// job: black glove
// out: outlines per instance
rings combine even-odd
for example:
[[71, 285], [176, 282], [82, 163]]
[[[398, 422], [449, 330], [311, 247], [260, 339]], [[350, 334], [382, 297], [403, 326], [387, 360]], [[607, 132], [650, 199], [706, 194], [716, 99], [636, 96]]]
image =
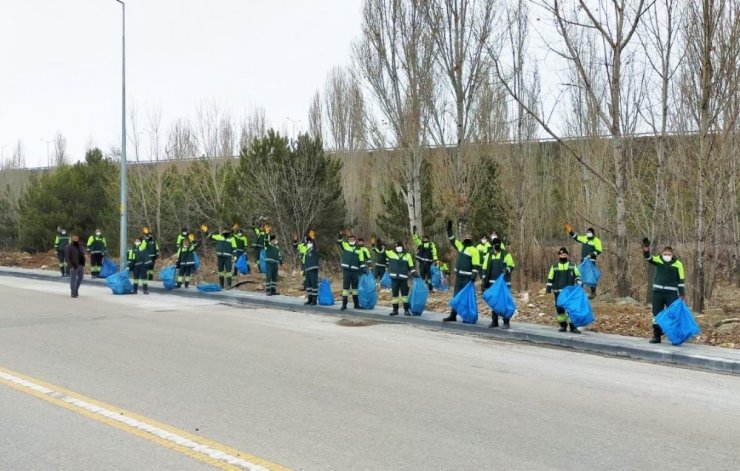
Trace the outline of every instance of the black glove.
[[417, 226], [414, 225], [413, 228], [413, 233], [416, 234], [417, 234]]
[[453, 224], [451, 220], [448, 220], [447, 223], [447, 230], [448, 232], [452, 231], [452, 226]]
[[647, 238], [643, 238], [642, 242], [642, 246], [645, 248], [649, 248], [650, 244], [650, 240]]
[[181, 265], [180, 261], [179, 260], [176, 264], [176, 268], [179, 269], [180, 269]]

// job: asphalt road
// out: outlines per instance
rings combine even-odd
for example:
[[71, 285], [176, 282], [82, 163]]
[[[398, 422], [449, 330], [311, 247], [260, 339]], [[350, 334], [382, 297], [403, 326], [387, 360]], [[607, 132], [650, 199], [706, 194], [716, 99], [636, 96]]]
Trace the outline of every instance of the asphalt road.
[[[0, 277], [0, 372], [15, 372], [102, 402], [293, 469], [328, 470], [343, 469], [631, 470], [694, 469], [736, 470], [740, 461], [740, 378], [520, 344], [503, 343], [395, 324], [344, 326], [331, 317], [219, 304], [158, 294], [117, 297], [105, 289], [82, 285], [80, 299], [72, 300], [64, 284]], [[20, 387], [11, 386], [0, 381], [0, 469], [173, 469], [210, 469], [209, 465], [146, 438], [37, 397]]]

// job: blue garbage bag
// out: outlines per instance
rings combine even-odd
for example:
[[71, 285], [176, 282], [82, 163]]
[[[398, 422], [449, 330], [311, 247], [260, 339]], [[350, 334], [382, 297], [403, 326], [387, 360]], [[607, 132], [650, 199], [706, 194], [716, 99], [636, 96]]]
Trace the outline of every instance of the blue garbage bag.
[[505, 281], [504, 274], [501, 274], [489, 288], [484, 292], [482, 296], [484, 300], [494, 313], [506, 319], [510, 319], [514, 314], [516, 310], [515, 302], [510, 290]]
[[449, 306], [462, 318], [464, 323], [474, 324], [477, 323], [478, 317], [477, 302], [474, 283], [470, 282], [455, 295], [449, 303]]
[[335, 303], [330, 280], [326, 279], [322, 279], [320, 283], [318, 294], [318, 304], [324, 306], [330, 306], [335, 304]]
[[213, 283], [201, 283], [197, 285], [197, 290], [203, 292], [218, 292], [222, 290], [222, 289], [219, 284]]
[[381, 288], [386, 289], [391, 289], [392, 285], [392, 281], [390, 277], [390, 275], [388, 271], [387, 270], [381, 278], [380, 283]]
[[360, 277], [358, 290], [359, 304], [362, 309], [373, 310], [377, 302], [377, 295], [375, 281], [373, 275], [369, 273], [365, 273]]
[[193, 273], [196, 273], [198, 270], [200, 266], [200, 259], [196, 252], [193, 253], [194, 257], [194, 260]]
[[99, 275], [102, 278], [106, 278], [117, 273], [118, 269], [114, 262], [107, 257], [104, 257]]
[[125, 269], [122, 271], [111, 275], [106, 278], [106, 282], [107, 286], [111, 289], [114, 295], [119, 295], [128, 294], [132, 293], [133, 289], [133, 285], [129, 279], [129, 269]]
[[434, 265], [432, 265], [431, 270], [431, 280], [433, 288], [439, 290], [441, 285], [442, 274], [441, 271], [438, 266]]
[[265, 250], [261, 248], [259, 255], [259, 268], [260, 272], [265, 273], [267, 272], [267, 268], [265, 256]]
[[583, 284], [590, 287], [596, 287], [601, 277], [601, 272], [596, 265], [596, 263], [588, 257], [585, 257], [583, 261], [578, 268], [581, 275], [581, 279]]
[[449, 288], [447, 279], [437, 265], [433, 265], [431, 268], [431, 277], [432, 287], [437, 290], [441, 292], [446, 292]]
[[245, 254], [243, 254], [238, 257], [235, 266], [237, 270], [240, 274], [245, 275], [249, 273], [249, 267], [247, 262], [247, 258]]
[[420, 278], [414, 278], [409, 296], [409, 308], [412, 314], [419, 317], [423, 312], [425, 308], [429, 293], [429, 290], [425, 281]]
[[700, 329], [695, 321], [691, 312], [688, 307], [682, 299], [678, 299], [656, 316], [655, 321], [662, 329], [664, 333], [673, 345], [680, 345], [700, 333]]
[[163, 287], [167, 290], [172, 290], [175, 286], [176, 270], [177, 270], [175, 265], [171, 265], [162, 268], [159, 272], [159, 277], [163, 284]]
[[558, 295], [557, 302], [557, 306], [566, 310], [571, 322], [577, 327], [582, 327], [593, 323], [595, 319], [588, 299], [584, 291], [580, 286], [575, 285], [564, 288]]

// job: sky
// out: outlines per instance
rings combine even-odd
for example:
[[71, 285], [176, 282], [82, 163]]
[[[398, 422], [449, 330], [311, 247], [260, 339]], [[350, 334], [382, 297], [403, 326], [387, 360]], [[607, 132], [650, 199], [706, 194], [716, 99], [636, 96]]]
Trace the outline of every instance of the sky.
[[[256, 107], [264, 107], [271, 125], [291, 130], [295, 119], [298, 130], [307, 128], [307, 111], [314, 92], [322, 86], [331, 67], [350, 63], [352, 42], [360, 36], [362, 0], [130, 0], [126, 2], [126, 57], [128, 106], [136, 108], [141, 117], [158, 108], [165, 128], [177, 118], [194, 118], [198, 106], [216, 106], [238, 118]], [[46, 166], [48, 146], [53, 156], [53, 144], [47, 144], [59, 131], [67, 138], [67, 151], [72, 160], [80, 160], [91, 144], [106, 151], [121, 144], [121, 5], [114, 0], [1, 0], [0, 11], [0, 157], [8, 158], [19, 140], [23, 142], [27, 166]]]

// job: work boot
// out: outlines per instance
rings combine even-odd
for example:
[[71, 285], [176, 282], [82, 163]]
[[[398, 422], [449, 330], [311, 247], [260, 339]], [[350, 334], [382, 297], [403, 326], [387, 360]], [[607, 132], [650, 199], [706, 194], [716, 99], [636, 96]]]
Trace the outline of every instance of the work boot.
[[63, 277], [66, 276], [65, 273], [65, 269], [64, 267], [60, 267], [61, 276]]
[[502, 329], [509, 329], [510, 327], [510, 319], [503, 318], [503, 324]]
[[498, 319], [499, 321], [499, 316], [496, 314], [492, 312], [491, 314], [492, 318], [491, 325], [490, 323], [489, 328], [495, 328], [499, 327], [499, 324]]
[[148, 285], [144, 284], [146, 285], [143, 285], [143, 294], [148, 295], [149, 293], [148, 289]]
[[232, 285], [232, 279], [233, 278], [229, 277], [226, 280], [228, 289], [231, 289]]
[[316, 306], [317, 304], [317, 295], [312, 295], [311, 298], [311, 306]]
[[219, 281], [219, 286], [223, 289], [225, 285], [225, 280], [223, 276], [220, 276], [218, 277]]
[[348, 297], [343, 295], [342, 300], [341, 310], [344, 311], [347, 309], [348, 299]]
[[560, 322], [559, 324], [560, 328], [559, 328], [558, 332], [566, 332], [567, 330], [567, 323], [565, 322]]
[[184, 284], [184, 286], [187, 290], [189, 287], [189, 282], [187, 281]]
[[649, 343], [653, 344], [657, 344], [661, 343], [662, 329], [658, 324], [654, 324], [652, 325], [653, 331], [653, 336], [649, 341]]
[[443, 317], [443, 322], [456, 322], [457, 314], [454, 310], [453, 310], [448, 317], [444, 318]]
[[135, 294], [138, 294], [138, 284], [135, 283], [133, 286], [133, 292], [131, 293]]
[[392, 313], [391, 311], [390, 316], [397, 316], [399, 313], [399, 305], [397, 304], [393, 304]]
[[359, 297], [358, 295], [354, 295], [352, 296], [353, 302], [353, 308], [356, 309], [362, 309], [359, 303]]
[[406, 316], [410, 316], [412, 315], [409, 308], [410, 307], [408, 303], [404, 303], [404, 315]]
[[274, 295], [278, 295], [281, 293], [277, 292], [277, 289], [276, 288], [272, 288], [271, 290], [271, 294]]
[[182, 284], [181, 282], [177, 282], [175, 286], [177, 288], [181, 288]]
[[579, 334], [582, 332], [572, 323], [569, 324], [571, 334], [572, 333]]
[[312, 295], [308, 295], [307, 298], [306, 302], [304, 302], [304, 305], [312, 305]]
[[596, 287], [591, 287], [589, 297], [588, 295], [588, 299], [594, 299], [596, 296]]

